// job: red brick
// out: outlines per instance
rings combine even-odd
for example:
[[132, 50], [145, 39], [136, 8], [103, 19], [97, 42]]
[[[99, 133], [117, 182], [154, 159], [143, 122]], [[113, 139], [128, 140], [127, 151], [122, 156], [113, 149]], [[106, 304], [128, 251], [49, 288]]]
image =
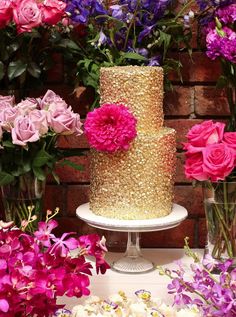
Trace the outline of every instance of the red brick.
[[44, 204], [44, 210], [43, 208], [44, 213], [47, 209], [54, 211], [57, 206], [60, 210], [60, 215], [65, 215], [66, 209], [66, 189], [64, 186], [60, 185], [52, 185], [47, 184], [45, 189]]
[[83, 166], [83, 170], [79, 171], [69, 166], [62, 166], [58, 165], [56, 169], [56, 173], [58, 174], [61, 183], [69, 183], [88, 182], [89, 180], [89, 162], [88, 155], [84, 155], [86, 156], [68, 158], [70, 161]]
[[172, 116], [188, 116], [191, 114], [193, 107], [192, 103], [194, 92], [193, 88], [187, 87], [175, 86], [173, 91], [165, 93], [164, 104], [164, 109], [165, 115]]
[[194, 217], [204, 216], [205, 212], [204, 211], [203, 201], [202, 194], [202, 187], [200, 186], [194, 187], [190, 185], [180, 185], [176, 186], [175, 187], [175, 193], [174, 202], [178, 204], [179, 204], [187, 209], [189, 216]]
[[205, 247], [207, 236], [207, 231], [206, 222], [205, 218], [201, 218], [199, 219], [198, 228], [198, 247], [203, 248]]
[[63, 148], [81, 148], [86, 149], [84, 148], [89, 148], [89, 147], [85, 134], [83, 134], [79, 136], [74, 135], [64, 136], [60, 136], [60, 138], [58, 140], [58, 147]]
[[195, 89], [195, 111], [196, 115], [201, 116], [221, 116], [228, 115], [230, 114], [229, 109], [228, 103], [223, 90], [212, 87], [200, 86], [196, 86]]
[[190, 128], [194, 125], [202, 122], [202, 120], [194, 119], [187, 119], [189, 120], [183, 119], [176, 119], [172, 120], [165, 120], [165, 125], [168, 127], [175, 129], [177, 133], [177, 148], [182, 149], [182, 143], [185, 142], [186, 142], [186, 136]]
[[184, 165], [185, 157], [184, 153], [177, 153], [177, 160], [176, 171], [176, 175], [175, 182], [178, 183], [191, 183], [185, 176], [184, 169]]
[[[192, 52], [192, 58], [190, 58], [189, 54], [185, 53], [173, 54], [173, 59], [179, 59], [183, 66], [181, 70], [182, 78], [184, 82], [216, 82], [219, 77], [221, 73], [221, 68], [219, 63], [217, 60], [213, 61], [207, 57], [205, 53], [199, 52]], [[176, 74], [171, 73], [168, 77], [172, 80], [179, 81], [179, 79]]]
[[189, 236], [190, 240], [190, 246], [193, 246], [193, 241], [195, 224], [196, 224], [194, 219], [187, 219], [184, 221], [178, 226], [174, 228], [166, 230], [158, 231], [154, 232], [142, 233], [141, 240], [141, 246], [144, 247], [153, 247], [170, 248], [174, 247], [175, 248], [182, 248], [184, 245], [184, 238]]
[[67, 196], [67, 214], [70, 216], [75, 216], [77, 207], [89, 201], [89, 186], [87, 185], [68, 185]]

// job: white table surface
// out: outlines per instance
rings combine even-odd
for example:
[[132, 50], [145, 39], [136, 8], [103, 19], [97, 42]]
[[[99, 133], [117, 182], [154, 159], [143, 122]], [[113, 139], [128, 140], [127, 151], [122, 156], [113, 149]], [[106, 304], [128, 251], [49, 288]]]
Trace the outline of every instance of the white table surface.
[[[173, 297], [167, 292], [167, 285], [170, 281], [170, 279], [164, 276], [160, 276], [157, 270], [141, 274], [127, 274], [119, 273], [110, 269], [103, 275], [96, 275], [95, 271], [93, 271], [93, 276], [90, 277], [90, 287], [91, 295], [96, 295], [103, 299], [107, 299], [109, 295], [114, 294], [121, 290], [125, 291], [126, 295], [129, 297], [133, 297], [136, 290], [142, 289], [149, 290], [152, 294], [152, 296], [161, 298], [166, 304], [173, 304]], [[142, 253], [145, 258], [149, 259], [157, 265], [172, 269], [176, 267], [174, 261], [181, 260], [186, 266], [186, 270], [189, 271], [189, 267], [188, 264], [192, 263], [192, 259], [185, 255], [183, 249], [142, 249]], [[87, 297], [83, 297], [79, 299], [75, 298], [69, 298], [65, 296], [59, 299], [59, 304], [66, 304], [66, 308], [71, 309], [74, 305], [83, 303]], [[107, 263], [111, 263], [115, 260], [119, 259], [124, 254], [120, 253], [114, 253], [108, 252], [106, 256]], [[203, 249], [194, 249], [193, 251], [197, 252], [201, 257], [203, 254]]]

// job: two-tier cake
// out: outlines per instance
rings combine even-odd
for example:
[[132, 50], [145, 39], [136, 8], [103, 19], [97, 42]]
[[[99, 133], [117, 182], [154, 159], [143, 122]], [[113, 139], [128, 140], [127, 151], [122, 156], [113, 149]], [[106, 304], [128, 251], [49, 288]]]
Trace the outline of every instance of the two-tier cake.
[[169, 128], [163, 127], [163, 71], [161, 67], [150, 67], [128, 66], [126, 67], [120, 67], [102, 68], [100, 78], [101, 105], [108, 103], [117, 104], [117, 108], [120, 104], [126, 105], [137, 119], [137, 136], [133, 141], [128, 151], [119, 151], [115, 153], [100, 152], [95, 150], [91, 150], [91, 176], [90, 199], [90, 208], [95, 214], [107, 217], [119, 219], [147, 219], [160, 217], [170, 214], [172, 207], [174, 176], [176, 163], [176, 135], [175, 130]]

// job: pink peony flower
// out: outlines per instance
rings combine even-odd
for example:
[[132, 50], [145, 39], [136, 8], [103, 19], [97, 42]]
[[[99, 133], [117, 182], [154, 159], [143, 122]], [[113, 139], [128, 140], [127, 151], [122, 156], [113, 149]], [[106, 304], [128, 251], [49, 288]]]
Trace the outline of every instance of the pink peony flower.
[[32, 122], [28, 117], [19, 116], [15, 119], [14, 123], [14, 127], [13, 127], [11, 132], [12, 136], [12, 143], [18, 145], [23, 146], [27, 146], [28, 141], [29, 142], [34, 142], [38, 141], [40, 137], [39, 134], [38, 130], [37, 130]]
[[63, 16], [65, 11], [64, 10], [66, 7], [66, 3], [62, 1], [58, 0], [44, 0], [43, 2], [39, 3], [39, 4], [42, 14], [43, 23], [47, 23], [48, 24], [53, 25], [57, 24], [61, 20]]
[[36, 1], [34, 0], [16, 0], [13, 4], [13, 17], [14, 21], [16, 24], [18, 33], [29, 32], [31, 32], [33, 28], [39, 26], [42, 22], [41, 10], [40, 9]]
[[193, 180], [204, 181], [208, 179], [208, 177], [207, 173], [203, 171], [203, 156], [201, 152], [197, 152], [199, 153], [195, 153], [188, 155], [187, 153], [187, 158], [185, 162], [185, 174], [186, 178]]
[[219, 144], [213, 144], [206, 146], [206, 147], [203, 151], [203, 171], [208, 174], [210, 180], [214, 182], [216, 182], [220, 180], [223, 180], [231, 173], [235, 166], [235, 151], [223, 143]]
[[11, 19], [12, 17], [12, 1], [10, 0], [1, 0], [0, 3], [0, 29], [5, 27]]
[[188, 143], [185, 144], [184, 149], [185, 149], [192, 153], [201, 151], [205, 148], [204, 147], [210, 144], [213, 144], [218, 143], [222, 141], [224, 132], [225, 124], [223, 123], [218, 122], [214, 123], [212, 120], [208, 120], [198, 124], [194, 125], [189, 131], [187, 135]]
[[135, 138], [137, 134], [136, 127], [137, 121], [136, 119], [126, 106], [122, 105], [110, 104], [103, 104], [100, 108], [96, 109], [92, 112], [88, 113], [87, 118], [85, 122], [85, 132], [89, 143], [91, 147], [99, 151], [104, 151], [112, 153], [121, 150], [128, 150], [130, 146], [131, 141]]

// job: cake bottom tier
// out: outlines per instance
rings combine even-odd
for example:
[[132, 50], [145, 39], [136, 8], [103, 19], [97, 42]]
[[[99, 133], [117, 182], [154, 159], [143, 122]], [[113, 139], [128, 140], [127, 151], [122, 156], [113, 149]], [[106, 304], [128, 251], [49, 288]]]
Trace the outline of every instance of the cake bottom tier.
[[120, 219], [128, 219], [132, 220], [156, 218], [168, 215], [171, 211], [172, 207], [174, 178], [176, 162], [176, 135], [175, 130], [168, 128], [162, 128], [156, 134], [150, 135], [139, 134], [132, 144], [130, 149], [125, 152], [118, 152], [114, 154], [99, 152], [92, 150], [91, 156], [91, 175], [90, 198], [90, 208], [95, 214], [106, 217]]

